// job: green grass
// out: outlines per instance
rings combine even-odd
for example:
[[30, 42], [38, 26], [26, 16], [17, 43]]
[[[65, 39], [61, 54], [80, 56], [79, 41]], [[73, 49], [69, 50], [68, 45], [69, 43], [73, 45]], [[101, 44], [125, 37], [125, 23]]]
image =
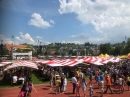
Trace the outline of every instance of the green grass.
[[48, 84], [49, 82], [50, 81], [46, 80], [42, 77], [41, 77], [36, 73], [32, 73], [32, 80], [34, 85], [39, 84]]

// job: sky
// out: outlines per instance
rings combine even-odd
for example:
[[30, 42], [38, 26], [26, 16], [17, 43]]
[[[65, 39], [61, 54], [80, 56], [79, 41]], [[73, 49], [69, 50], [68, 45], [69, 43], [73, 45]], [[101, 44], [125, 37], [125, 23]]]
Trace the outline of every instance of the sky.
[[119, 43], [125, 41], [130, 37], [130, 0], [0, 0], [0, 37], [1, 43], [10, 43], [21, 44], [25, 43], [29, 44], [38, 45], [41, 43], [42, 45], [46, 45], [52, 43], [70, 43], [83, 44], [87, 42], [95, 44], [112, 43], [110, 44]]

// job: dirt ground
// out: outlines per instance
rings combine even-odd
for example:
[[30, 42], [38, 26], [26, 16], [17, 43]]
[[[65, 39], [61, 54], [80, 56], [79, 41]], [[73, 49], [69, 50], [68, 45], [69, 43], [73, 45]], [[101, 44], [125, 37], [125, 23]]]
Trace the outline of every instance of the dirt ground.
[[[44, 85], [36, 85], [34, 86], [36, 90], [35, 92], [34, 88], [31, 95], [33, 95], [30, 97], [75, 97], [75, 94], [72, 94], [72, 83], [70, 82], [68, 82], [67, 90], [66, 93], [55, 94], [55, 89], [54, 87], [51, 91], [50, 88], [50, 87], [47, 83], [47, 85], [42, 84]], [[19, 91], [20, 93], [20, 88], [16, 87], [18, 88], [10, 88], [2, 89], [1, 87], [0, 92], [0, 97], [18, 97]], [[118, 93], [118, 87], [116, 86], [112, 86], [112, 90], [114, 91], [114, 94], [110, 94], [110, 93], [109, 89], [106, 95], [105, 93], [103, 97], [130, 97], [130, 91], [127, 91], [127, 86], [125, 86], [125, 92], [121, 94]], [[94, 88], [93, 96], [91, 97], [100, 97], [100, 91], [97, 86], [97, 84], [93, 79], [93, 90]], [[87, 96], [85, 97], [90, 97], [89, 94], [89, 87], [88, 85], [86, 92]], [[80, 92], [81, 96], [79, 97], [83, 97], [83, 95], [82, 88], [80, 88]], [[86, 81], [89, 82], [89, 80]]]

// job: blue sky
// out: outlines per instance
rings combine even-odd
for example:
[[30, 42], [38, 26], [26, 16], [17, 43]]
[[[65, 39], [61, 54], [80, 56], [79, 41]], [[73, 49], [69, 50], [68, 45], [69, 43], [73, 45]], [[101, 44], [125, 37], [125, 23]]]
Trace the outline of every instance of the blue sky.
[[[5, 43], [15, 43], [22, 44], [20, 43], [38, 44], [38, 40], [43, 44], [56, 43], [54, 42], [69, 43], [75, 43], [82, 44], [86, 42], [94, 43], [98, 44], [111, 42], [109, 43], [116, 43], [120, 42], [125, 41], [125, 36], [128, 38], [130, 35], [130, 26], [129, 28], [130, 22], [130, 0], [1, 0], [0, 3], [0, 39]], [[14, 38], [11, 38], [13, 34]]]

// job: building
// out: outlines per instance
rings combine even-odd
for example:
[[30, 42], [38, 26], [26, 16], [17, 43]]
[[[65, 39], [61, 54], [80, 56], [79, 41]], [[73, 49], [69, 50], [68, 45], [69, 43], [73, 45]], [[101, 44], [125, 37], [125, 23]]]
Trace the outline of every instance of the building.
[[32, 48], [27, 46], [27, 45], [11, 44], [5, 44], [6, 49], [8, 50], [9, 54], [11, 57], [11, 59], [28, 59], [32, 60]]

